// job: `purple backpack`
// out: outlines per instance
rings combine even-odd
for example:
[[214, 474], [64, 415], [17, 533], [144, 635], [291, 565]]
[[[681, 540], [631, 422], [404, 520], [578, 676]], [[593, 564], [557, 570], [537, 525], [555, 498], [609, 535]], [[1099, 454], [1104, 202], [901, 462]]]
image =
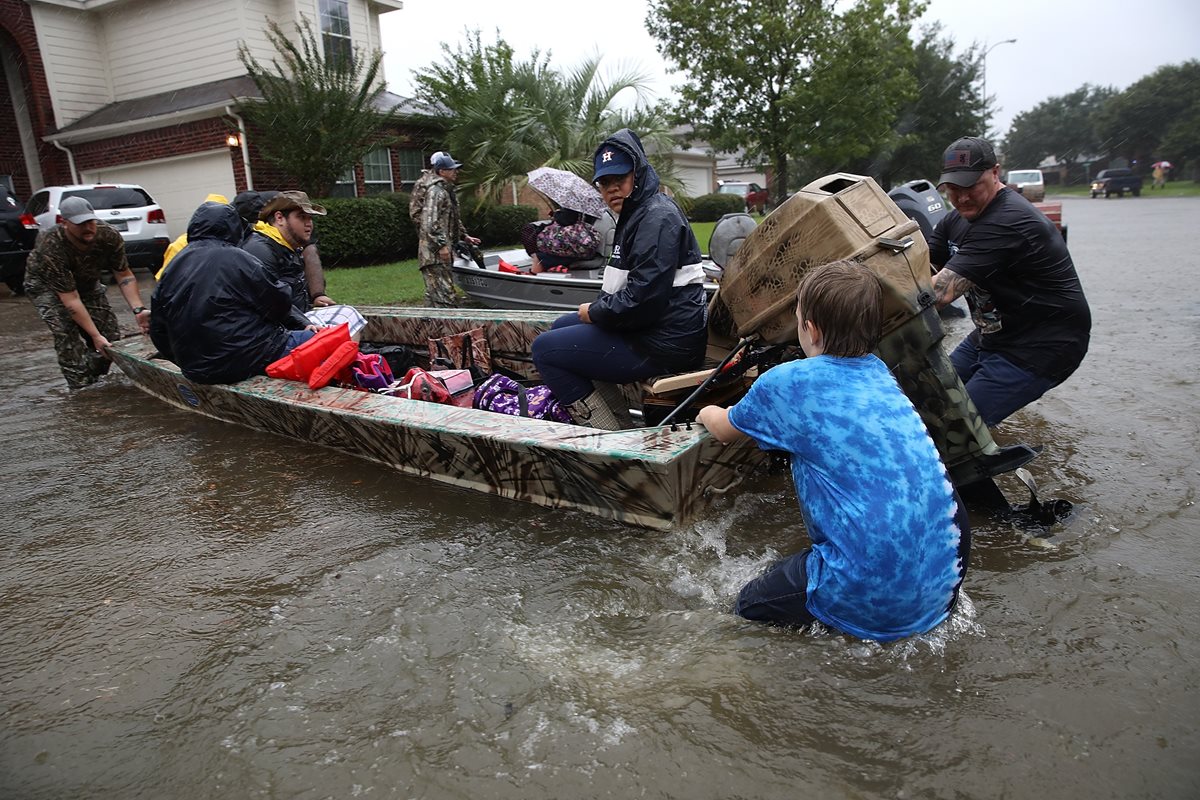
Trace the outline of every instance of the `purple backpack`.
[[548, 386], [523, 387], [515, 381], [501, 374], [493, 374], [484, 380], [475, 392], [472, 405], [475, 408], [508, 415], [547, 420], [571, 425], [573, 421], [563, 406], [554, 396]]

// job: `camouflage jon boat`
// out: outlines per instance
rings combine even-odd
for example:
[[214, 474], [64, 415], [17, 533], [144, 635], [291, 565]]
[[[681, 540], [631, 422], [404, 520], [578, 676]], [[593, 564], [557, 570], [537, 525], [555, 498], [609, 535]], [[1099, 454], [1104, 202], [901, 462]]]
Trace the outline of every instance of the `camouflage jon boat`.
[[[633, 525], [664, 529], [700, 514], [711, 496], [729, 491], [769, 461], [750, 440], [723, 447], [699, 425], [646, 425], [613, 432], [333, 388], [312, 391], [304, 384], [261, 377], [226, 386], [192, 384], [173, 364], [156, 358], [147, 338], [116, 342], [111, 351], [116, 364], [142, 389], [180, 408], [363, 457], [411, 474], [553, 508], [572, 508]], [[877, 350], [925, 422], [956, 486], [968, 501], [1008, 509], [992, 477], [1016, 469], [1037, 455], [1026, 445], [997, 446], [946, 356], [931, 286], [928, 247], [916, 221], [909, 220], [869, 177], [836, 173], [804, 187], [743, 238], [724, 269], [720, 287], [709, 308], [709, 356], [725, 365], [740, 356], [739, 367], [663, 378], [652, 385], [625, 387], [625, 399], [649, 421], [655, 408], [676, 407], [697, 385], [714, 386], [691, 406], [691, 414], [706, 401], [728, 404], [740, 398], [755, 372], [741, 370], [749, 361], [762, 370], [798, 353], [793, 291], [811, 267], [846, 257], [860, 262], [878, 275], [884, 290], [883, 336]], [[363, 341], [405, 345], [415, 352], [427, 351], [427, 340], [482, 327], [489, 342], [493, 364], [530, 380], [538, 378], [529, 356], [532, 340], [559, 316], [553, 311], [363, 308], [368, 324]]]
[[[260, 376], [231, 385], [206, 385], [187, 381], [173, 363], [157, 358], [147, 336], [115, 342], [111, 352], [116, 364], [143, 390], [177, 407], [228, 422], [330, 448], [418, 476], [551, 508], [572, 508], [632, 525], [664, 529], [699, 515], [713, 495], [726, 492], [765, 464], [765, 455], [752, 444], [723, 447], [697, 425], [659, 426], [611, 432], [332, 387], [312, 391], [305, 384]], [[529, 357], [529, 343], [559, 315], [554, 312], [422, 309], [418, 308], [360, 308], [368, 320], [363, 341], [403, 344], [422, 352], [428, 339], [482, 326], [492, 349], [493, 363], [523, 375], [535, 375]]]

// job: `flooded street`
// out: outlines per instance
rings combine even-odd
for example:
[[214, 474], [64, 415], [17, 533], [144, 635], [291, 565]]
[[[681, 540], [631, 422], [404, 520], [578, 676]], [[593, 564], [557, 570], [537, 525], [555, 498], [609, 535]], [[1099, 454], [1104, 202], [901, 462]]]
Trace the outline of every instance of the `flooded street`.
[[[999, 428], [997, 440], [1045, 446], [1030, 468], [1045, 496], [1074, 501], [1075, 516], [1038, 536], [980, 516], [962, 606], [947, 624], [925, 636], [888, 645], [760, 627], [728, 613], [738, 588], [770, 562], [806, 544], [790, 481], [784, 476], [732, 498], [695, 525], [658, 534], [412, 479], [355, 459], [193, 416], [151, 399], [118, 374], [83, 392], [67, 393], [47, 333], [26, 299], [0, 296], [0, 428], [5, 452], [0, 574], [0, 798], [522, 798], [1107, 798], [1200, 796], [1200, 512], [1200, 399], [1200, 254], [1193, 241], [1200, 199], [1065, 200], [1070, 247], [1095, 315], [1091, 351], [1076, 376]], [[953, 320], [949, 339], [956, 343], [970, 322]], [[1011, 500], [1027, 499], [1013, 479], [1005, 481]]]

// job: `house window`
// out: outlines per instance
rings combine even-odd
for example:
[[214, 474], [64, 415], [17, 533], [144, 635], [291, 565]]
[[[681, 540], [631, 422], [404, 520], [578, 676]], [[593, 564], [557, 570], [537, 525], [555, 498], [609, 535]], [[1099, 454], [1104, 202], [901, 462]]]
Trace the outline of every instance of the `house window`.
[[337, 62], [348, 65], [353, 62], [353, 49], [350, 32], [348, 0], [320, 0], [319, 7], [320, 25], [326, 61]]
[[365, 188], [365, 194], [369, 195], [393, 192], [393, 183], [390, 159], [390, 152], [388, 148], [378, 148], [367, 153], [364, 157], [363, 161]]
[[411, 189], [420, 176], [425, 163], [423, 154], [420, 150], [410, 149], [402, 149], [397, 151], [401, 186], [405, 189]]
[[355, 171], [352, 166], [342, 174], [337, 180], [330, 194], [331, 197], [353, 198], [357, 196]]

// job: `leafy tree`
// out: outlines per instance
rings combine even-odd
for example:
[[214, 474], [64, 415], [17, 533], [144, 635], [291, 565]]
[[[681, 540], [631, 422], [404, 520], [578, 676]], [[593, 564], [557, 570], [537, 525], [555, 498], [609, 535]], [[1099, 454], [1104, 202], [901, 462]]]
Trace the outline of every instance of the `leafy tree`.
[[796, 111], [809, 114], [817, 122], [798, 153], [812, 176], [839, 171], [878, 176], [903, 141], [903, 135], [896, 127], [897, 118], [918, 98], [918, 85], [914, 76], [915, 58], [909, 32], [918, 6], [906, 2], [890, 3], [885, 0], [862, 0], [833, 19], [833, 45], [816, 56], [807, 106]]
[[259, 63], [242, 42], [237, 55], [264, 99], [246, 104], [242, 109], [244, 117], [265, 134], [255, 143], [265, 159], [296, 179], [302, 188], [316, 196], [326, 195], [338, 177], [362, 159], [368, 151], [381, 145], [381, 133], [395, 122], [394, 109], [382, 110], [377, 105], [385, 90], [378, 80], [383, 54], [376, 49], [365, 59], [357, 47], [353, 59], [338, 58], [326, 59], [307, 18], [296, 24], [298, 44], [289, 39], [275, 22], [268, 21], [267, 37], [278, 54], [267, 67]]
[[915, 45], [913, 70], [918, 89], [915, 101], [903, 109], [894, 126], [898, 139], [890, 161], [879, 164], [878, 173], [884, 186], [889, 188], [893, 183], [920, 178], [935, 180], [941, 171], [941, 156], [946, 146], [958, 137], [979, 134], [986, 129], [985, 104], [976, 86], [979, 75], [978, 48], [973, 46], [961, 56], [954, 56], [954, 41], [948, 37], [943, 38], [940, 23], [923, 27], [921, 38]]
[[878, 150], [896, 144], [890, 127], [901, 105], [916, 91], [908, 67], [912, 49], [907, 37], [908, 25], [924, 7], [909, 0], [861, 0], [840, 14], [835, 0], [651, 0], [646, 26], [659, 41], [659, 51], [687, 75], [678, 111], [694, 122], [716, 148], [727, 151], [743, 149], [749, 162], [763, 158], [773, 164], [772, 197], [782, 198], [789, 183], [789, 157], [798, 153], [811, 169], [846, 168], [851, 162], [864, 163]]
[[1100, 113], [1097, 126], [1101, 139], [1103, 151], [1135, 161], [1147, 168], [1152, 161], [1163, 158], [1176, 162], [1194, 162], [1200, 155], [1200, 128], [1196, 124], [1200, 116], [1200, 60], [1191, 60], [1181, 64], [1164, 66], [1138, 81], [1108, 102]]
[[[517, 60], [512, 47], [497, 33], [497, 43], [484, 46], [479, 30], [468, 31], [466, 43], [453, 48], [443, 44], [443, 61], [415, 72], [416, 94], [430, 106], [441, 109], [440, 123], [446, 128], [446, 147], [467, 164], [461, 186], [478, 190], [493, 198], [533, 169], [546, 165], [570, 171], [590, 180], [594, 150], [606, 136], [625, 126], [637, 131], [649, 149], [667, 153], [672, 145], [665, 115], [644, 102], [647, 77], [635, 71], [623, 72], [610, 80], [601, 74], [599, 56], [586, 57], [577, 68], [563, 72], [550, 66], [550, 54], [534, 51], [528, 60]], [[640, 97], [632, 110], [617, 107], [617, 96], [630, 90]], [[652, 155], [651, 159], [670, 186], [670, 163]]]
[[1096, 131], [1096, 123], [1101, 110], [1117, 93], [1113, 88], [1085, 85], [1065, 95], [1049, 98], [1031, 109], [1015, 116], [1003, 147], [1006, 164], [1014, 168], [1035, 166], [1048, 156], [1056, 156], [1069, 165], [1079, 163], [1082, 159], [1102, 153], [1104, 148]]

